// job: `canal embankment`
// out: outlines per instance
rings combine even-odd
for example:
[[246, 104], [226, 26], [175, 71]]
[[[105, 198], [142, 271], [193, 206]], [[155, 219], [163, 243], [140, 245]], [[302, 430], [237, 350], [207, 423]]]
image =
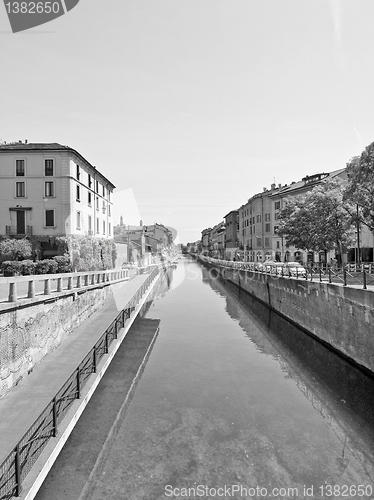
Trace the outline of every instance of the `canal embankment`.
[[217, 272], [223, 280], [235, 284], [238, 288], [247, 292], [287, 319], [311, 334], [343, 356], [374, 375], [374, 291], [370, 289], [365, 290], [357, 287], [324, 282], [310, 281], [301, 278], [285, 277], [252, 271], [232, 269], [218, 265], [212, 260], [199, 259], [206, 265]]
[[121, 294], [121, 290], [127, 287], [130, 278], [129, 270], [115, 270], [45, 275], [17, 276], [0, 279], [0, 285], [9, 300], [0, 301], [0, 398], [27, 377], [37, 366], [81, 325], [96, 312], [100, 311], [111, 299]]
[[[155, 292], [160, 275], [159, 270], [155, 270], [149, 274], [138, 275], [114, 292], [102, 307], [88, 318], [34, 369], [32, 373], [0, 400], [0, 434], [1, 438], [0, 455], [0, 498], [9, 498], [16, 496], [30, 500], [34, 497], [103, 377], [120, 346], [138, 315], [142, 313]], [[139, 365], [145, 357], [140, 354]]]

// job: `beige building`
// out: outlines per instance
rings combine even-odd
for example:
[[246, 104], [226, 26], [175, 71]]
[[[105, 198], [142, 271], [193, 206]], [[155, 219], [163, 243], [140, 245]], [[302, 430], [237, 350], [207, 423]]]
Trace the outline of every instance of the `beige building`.
[[43, 256], [56, 254], [56, 248], [52, 248], [48, 241], [48, 236], [53, 242], [53, 236], [88, 235], [104, 238], [113, 238], [113, 225], [112, 220], [113, 208], [112, 204], [114, 185], [78, 152], [72, 148], [55, 143], [26, 143], [0, 144], [0, 237], [10, 236], [15, 237], [34, 236], [42, 241]]

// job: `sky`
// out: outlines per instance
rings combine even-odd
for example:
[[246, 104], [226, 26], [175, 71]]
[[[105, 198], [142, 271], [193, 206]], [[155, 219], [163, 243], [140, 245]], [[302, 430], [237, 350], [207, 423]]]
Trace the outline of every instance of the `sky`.
[[[161, 223], [175, 228], [182, 243], [199, 240], [203, 229], [218, 224], [229, 211], [239, 208], [252, 196], [274, 183], [288, 184], [307, 175], [340, 169], [374, 140], [374, 67], [372, 63], [374, 0], [186, 0], [80, 0], [77, 6], [65, 15], [39, 27], [13, 34], [4, 7], [0, 4], [0, 141], [57, 142], [77, 150], [115, 185], [116, 221], [122, 214], [125, 224], [137, 224], [140, 217], [145, 224]], [[124, 199], [132, 200], [128, 210], [123, 204]]]

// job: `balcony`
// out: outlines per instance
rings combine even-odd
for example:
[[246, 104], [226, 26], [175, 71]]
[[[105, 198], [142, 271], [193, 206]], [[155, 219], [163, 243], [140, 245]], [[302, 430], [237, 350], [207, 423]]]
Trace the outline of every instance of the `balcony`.
[[33, 233], [32, 229], [34, 227], [26, 225], [28, 226], [19, 227], [15, 226], [6, 226], [6, 235], [11, 236], [31, 236]]

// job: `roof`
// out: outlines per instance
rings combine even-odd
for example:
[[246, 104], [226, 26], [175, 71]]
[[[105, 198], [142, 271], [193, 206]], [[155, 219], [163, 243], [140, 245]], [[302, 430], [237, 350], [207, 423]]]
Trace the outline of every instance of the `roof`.
[[0, 144], [0, 150], [37, 150], [41, 149], [45, 150], [66, 149], [70, 149], [68, 146], [64, 146], [58, 143], [29, 143], [15, 142], [13, 143], [6, 143]]
[[87, 164], [94, 170], [109, 184], [114, 188], [117, 187], [110, 181], [77, 151], [71, 147], [62, 145], [58, 143], [29, 143], [15, 142], [17, 143], [0, 144], [0, 152], [27, 151], [36, 151], [40, 150], [49, 151], [67, 151], [72, 153], [76, 155]]
[[234, 209], [236, 210], [232, 210], [223, 217], [226, 218], [230, 215], [233, 214], [237, 214], [239, 213], [239, 209]]
[[301, 180], [282, 187], [271, 195], [269, 196], [282, 196], [291, 192], [311, 186], [315, 186], [327, 179], [336, 177], [342, 174], [346, 170], [347, 169], [343, 168], [329, 173], [321, 173], [305, 177]]

